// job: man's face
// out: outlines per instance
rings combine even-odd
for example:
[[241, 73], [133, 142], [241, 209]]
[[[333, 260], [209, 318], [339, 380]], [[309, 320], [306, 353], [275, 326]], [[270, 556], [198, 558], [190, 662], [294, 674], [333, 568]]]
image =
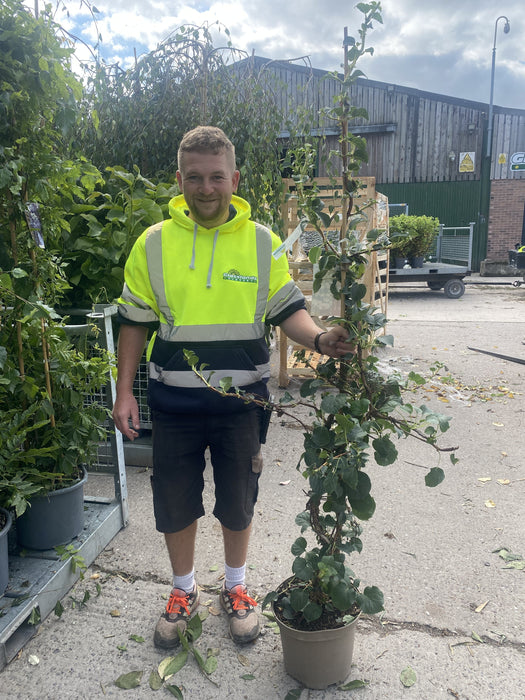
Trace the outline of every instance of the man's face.
[[210, 153], [191, 152], [183, 154], [181, 169], [176, 173], [178, 183], [189, 209], [191, 218], [199, 224], [208, 229], [216, 227], [225, 222], [229, 216], [229, 207], [232, 195], [237, 189], [240, 174], [233, 166], [226, 152], [214, 154]]

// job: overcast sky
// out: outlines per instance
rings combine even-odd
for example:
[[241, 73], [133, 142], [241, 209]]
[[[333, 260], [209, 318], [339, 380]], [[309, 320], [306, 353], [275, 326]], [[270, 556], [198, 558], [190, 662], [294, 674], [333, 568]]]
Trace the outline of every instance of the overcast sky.
[[[383, 25], [375, 24], [368, 43], [374, 47], [374, 55], [359, 64], [368, 78], [447, 95], [488, 103], [490, 94], [491, 63], [496, 19], [502, 14], [509, 18], [511, 27], [510, 33], [504, 34], [504, 20], [498, 21], [494, 104], [525, 109], [525, 0], [383, 0]], [[96, 0], [98, 29], [102, 37], [101, 54], [110, 62], [118, 60], [123, 68], [131, 66], [134, 47], [138, 56], [155, 48], [171, 31], [184, 24], [210, 24], [218, 20], [229, 29], [233, 46], [263, 57], [285, 59], [308, 55], [313, 68], [341, 71], [343, 30], [346, 25], [350, 35], [356, 34], [361, 15], [355, 8], [357, 2], [340, 0], [212, 0]], [[60, 22], [93, 44], [97, 32], [79, 0], [64, 0], [70, 15], [69, 21], [60, 10], [55, 18]]]

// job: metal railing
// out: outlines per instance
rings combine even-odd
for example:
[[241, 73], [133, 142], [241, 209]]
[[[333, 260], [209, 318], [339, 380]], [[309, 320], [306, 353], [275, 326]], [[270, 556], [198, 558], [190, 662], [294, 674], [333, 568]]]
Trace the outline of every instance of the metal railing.
[[470, 222], [469, 226], [455, 227], [447, 227], [440, 225], [432, 257], [435, 257], [437, 262], [459, 265], [465, 265], [470, 271], [472, 263], [473, 232], [474, 222]]

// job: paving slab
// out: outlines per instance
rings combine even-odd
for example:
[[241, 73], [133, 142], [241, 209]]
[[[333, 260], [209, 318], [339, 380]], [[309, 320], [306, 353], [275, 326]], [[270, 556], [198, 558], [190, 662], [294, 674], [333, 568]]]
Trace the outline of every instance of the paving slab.
[[[352, 693], [363, 700], [403, 698], [481, 700], [522, 698], [525, 669], [525, 571], [512, 568], [496, 552], [503, 547], [525, 557], [525, 478], [523, 462], [525, 443], [525, 366], [470, 351], [469, 346], [525, 358], [525, 289], [470, 280], [463, 298], [453, 301], [423, 285], [397, 286], [390, 294], [389, 329], [396, 341], [380, 356], [383, 371], [419, 372], [428, 378], [439, 368], [438, 375], [413, 397], [452, 417], [450, 430], [442, 439], [444, 445], [457, 446], [458, 465], [414, 440], [399, 441], [399, 460], [391, 467], [370, 466], [377, 512], [363, 527], [364, 550], [350, 563], [366, 584], [378, 584], [385, 594], [385, 613], [359, 621], [351, 678], [366, 680], [369, 685]], [[119, 533], [63, 601], [64, 612], [60, 618], [52, 615], [40, 625], [39, 632], [0, 675], [0, 697], [25, 699], [155, 697], [147, 682], [150, 673], [165, 655], [152, 646], [152, 631], [170, 588], [170, 572], [162, 536], [154, 530], [148, 468], [127, 467], [131, 524]], [[211, 514], [200, 521], [196, 560], [197, 579], [203, 589], [201, 610], [208, 610], [198, 647], [204, 655], [209, 647], [217, 653], [218, 667], [209, 679], [204, 677], [193, 660], [170, 681], [183, 686], [185, 698], [283, 698], [299, 685], [284, 672], [279, 637], [269, 625], [259, 640], [247, 648], [235, 646], [228, 636], [225, 617], [219, 611], [217, 594], [223, 563], [220, 527]], [[265, 461], [248, 562], [249, 589], [261, 597], [288, 575], [291, 562], [290, 546], [298, 534], [293, 520], [304, 504], [304, 480], [295, 468], [301, 453], [302, 433], [290, 417], [274, 418], [264, 454]], [[113, 685], [118, 675], [133, 670], [144, 671], [140, 687], [126, 692]], [[446, 470], [446, 480], [431, 490], [424, 485], [425, 469], [438, 464]], [[301, 698], [344, 698], [350, 693], [332, 687], [324, 691], [303, 691]], [[102, 476], [91, 475], [87, 491], [99, 496], [112, 487]], [[399, 674], [410, 665], [418, 677], [412, 689], [403, 687]], [[210, 469], [206, 473], [205, 505], [209, 514], [214, 503]], [[293, 379], [288, 391], [298, 392], [301, 380]], [[144, 637], [144, 642], [133, 641], [129, 635]], [[82, 606], [86, 589], [91, 596]], [[170, 696], [164, 688], [157, 697]], [[281, 391], [272, 379], [274, 393]], [[29, 664], [34, 655], [40, 662]]]

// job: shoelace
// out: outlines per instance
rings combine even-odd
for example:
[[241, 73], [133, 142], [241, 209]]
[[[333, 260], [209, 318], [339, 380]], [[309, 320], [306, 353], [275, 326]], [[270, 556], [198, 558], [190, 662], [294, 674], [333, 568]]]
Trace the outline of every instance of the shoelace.
[[[180, 609], [183, 608], [188, 615], [190, 614], [189, 605], [189, 601], [190, 593], [179, 592], [175, 592], [180, 589], [176, 589], [176, 591], [172, 591], [166, 607], [166, 612], [169, 614], [173, 614], [180, 613]], [[180, 594], [184, 593], [184, 595]]]
[[254, 607], [257, 606], [257, 602], [248, 595], [246, 589], [239, 587], [233, 587], [235, 588], [226, 592], [231, 601], [232, 605], [234, 611], [243, 610], [249, 610], [250, 606]]

